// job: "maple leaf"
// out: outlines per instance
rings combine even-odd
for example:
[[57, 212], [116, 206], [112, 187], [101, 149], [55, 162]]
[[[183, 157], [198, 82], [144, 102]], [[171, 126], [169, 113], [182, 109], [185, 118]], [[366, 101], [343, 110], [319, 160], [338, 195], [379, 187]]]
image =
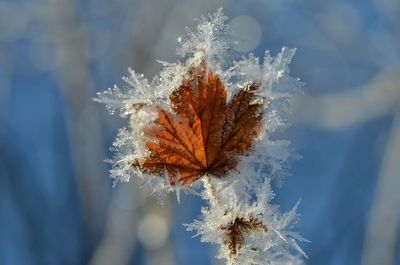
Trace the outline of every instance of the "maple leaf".
[[132, 164], [147, 173], [161, 175], [167, 170], [171, 185], [182, 184], [189, 184], [197, 180], [206, 174], [219, 178], [226, 177], [230, 171], [235, 170], [241, 156], [246, 155], [252, 148], [253, 143], [259, 132], [262, 115], [262, 103], [254, 93], [258, 87], [255, 83], [249, 83], [232, 96], [231, 100], [227, 104], [227, 92], [225, 87], [218, 75], [212, 73], [203, 61], [199, 66], [191, 68], [188, 73], [188, 78], [183, 80], [181, 85], [171, 93], [169, 98], [172, 111], [168, 111], [162, 108], [158, 108], [158, 116], [155, 122], [144, 131], [149, 140], [146, 145], [150, 155], [140, 162], [136, 161]]

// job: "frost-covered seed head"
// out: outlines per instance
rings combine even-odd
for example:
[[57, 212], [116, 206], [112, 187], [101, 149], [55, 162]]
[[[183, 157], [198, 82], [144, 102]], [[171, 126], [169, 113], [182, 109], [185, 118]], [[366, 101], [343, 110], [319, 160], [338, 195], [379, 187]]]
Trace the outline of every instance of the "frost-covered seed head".
[[[252, 234], [258, 232], [268, 232], [268, 228], [264, 223], [253, 216], [247, 218], [241, 217], [236, 217], [233, 221], [226, 225], [219, 228], [225, 231], [226, 238], [224, 241], [225, 246], [228, 248], [232, 257], [235, 258], [245, 242], [245, 234]], [[254, 251], [259, 251], [259, 250], [253, 247]]]

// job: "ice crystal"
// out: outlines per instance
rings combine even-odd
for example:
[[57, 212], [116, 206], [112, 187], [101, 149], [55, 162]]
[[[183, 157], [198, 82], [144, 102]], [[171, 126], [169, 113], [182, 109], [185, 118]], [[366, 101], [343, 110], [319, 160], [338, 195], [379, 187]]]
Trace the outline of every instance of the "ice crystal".
[[[162, 194], [175, 190], [179, 198], [180, 191], [196, 193], [209, 202], [209, 206], [202, 209], [202, 216], [187, 226], [188, 230], [196, 231], [202, 241], [217, 244], [219, 248], [218, 257], [226, 260], [227, 264], [255, 265], [260, 264], [303, 264], [304, 253], [297, 243], [305, 240], [291, 230], [299, 218], [296, 212], [297, 205], [290, 211], [284, 214], [272, 201], [274, 194], [271, 188], [271, 181], [278, 180], [285, 174], [288, 160], [292, 157], [289, 147], [290, 142], [279, 138], [280, 132], [289, 126], [284, 116], [290, 109], [290, 97], [300, 89], [302, 85], [298, 78], [289, 77], [289, 66], [296, 49], [283, 48], [274, 58], [267, 50], [262, 63], [253, 53], [233, 61], [230, 52], [235, 39], [227, 24], [227, 18], [220, 9], [216, 13], [197, 19], [197, 25], [194, 29], [187, 28], [184, 36], [178, 38], [177, 53], [184, 61], [175, 63], [160, 62], [163, 67], [162, 71], [150, 81], [129, 68], [129, 77], [123, 77], [125, 85], [99, 93], [95, 100], [106, 105], [111, 114], [117, 112], [130, 120], [127, 127], [120, 130], [113, 146], [115, 156], [108, 161], [112, 164], [111, 175], [116, 181], [126, 182], [132, 177], [141, 177], [155, 193]], [[201, 95], [200, 83], [209, 89], [219, 85], [219, 97], [239, 105], [241, 93], [248, 93], [248, 108], [258, 107], [248, 115], [254, 122], [255, 130], [247, 129], [249, 136], [242, 141], [237, 140], [237, 146], [231, 151], [202, 144], [204, 133], [199, 132], [199, 124], [219, 137], [226, 138], [226, 132], [215, 133], [214, 129], [225, 130], [225, 125], [204, 127], [202, 123], [215, 118], [203, 117], [200, 109], [196, 114], [196, 106], [214, 103], [211, 96], [205, 96], [207, 103], [201, 102], [203, 97], [187, 95], [195, 91]], [[203, 148], [221, 149], [228, 165], [220, 175], [213, 170], [207, 161], [208, 156], [212, 156], [214, 161], [218, 160], [217, 152], [208, 152]], [[230, 115], [238, 122], [228, 104], [227, 112], [220, 112], [222, 121], [229, 122]], [[182, 181], [182, 174], [189, 174], [195, 169], [195, 177]], [[180, 106], [179, 99], [196, 101]], [[236, 131], [232, 131], [231, 137], [236, 137]], [[175, 151], [177, 158], [171, 158]]]
[[[298, 219], [296, 212], [298, 202], [291, 211], [282, 214], [278, 206], [271, 203], [274, 195], [267, 177], [262, 182], [258, 182], [258, 187], [253, 186], [253, 197], [249, 196], [247, 191], [249, 187], [239, 179], [230, 185], [224, 187], [219, 183], [213, 183], [217, 190], [218, 196], [218, 204], [210, 207], [203, 208], [201, 219], [195, 221], [191, 224], [187, 224], [187, 230], [192, 231], [196, 231], [197, 235], [201, 235], [201, 240], [219, 245], [218, 257], [227, 260], [227, 264], [259, 265], [268, 264], [303, 264], [302, 257], [306, 257], [306, 255], [299, 246], [296, 241], [307, 241], [298, 234], [291, 231]], [[236, 241], [229, 234], [229, 228], [239, 221], [242, 225], [237, 225], [236, 230]], [[210, 195], [204, 192], [203, 196], [206, 198]], [[248, 176], [257, 179], [260, 176]]]

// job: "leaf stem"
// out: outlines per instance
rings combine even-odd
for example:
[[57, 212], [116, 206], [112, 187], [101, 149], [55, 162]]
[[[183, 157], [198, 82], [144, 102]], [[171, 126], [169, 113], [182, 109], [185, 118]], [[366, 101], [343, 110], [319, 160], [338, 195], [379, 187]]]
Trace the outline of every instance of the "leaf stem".
[[212, 183], [211, 178], [208, 174], [205, 174], [202, 178], [205, 190], [206, 195], [208, 195], [208, 199], [212, 207], [221, 205], [220, 204], [220, 200], [219, 198], [216, 190]]

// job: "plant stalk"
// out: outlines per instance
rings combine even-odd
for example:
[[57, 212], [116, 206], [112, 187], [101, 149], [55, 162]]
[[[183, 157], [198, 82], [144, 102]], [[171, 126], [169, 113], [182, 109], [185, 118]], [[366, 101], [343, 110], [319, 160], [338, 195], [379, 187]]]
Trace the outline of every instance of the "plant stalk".
[[208, 199], [212, 207], [219, 206], [220, 204], [220, 200], [219, 198], [216, 190], [212, 183], [211, 178], [208, 174], [205, 174], [202, 179], [207, 196], [208, 194]]

